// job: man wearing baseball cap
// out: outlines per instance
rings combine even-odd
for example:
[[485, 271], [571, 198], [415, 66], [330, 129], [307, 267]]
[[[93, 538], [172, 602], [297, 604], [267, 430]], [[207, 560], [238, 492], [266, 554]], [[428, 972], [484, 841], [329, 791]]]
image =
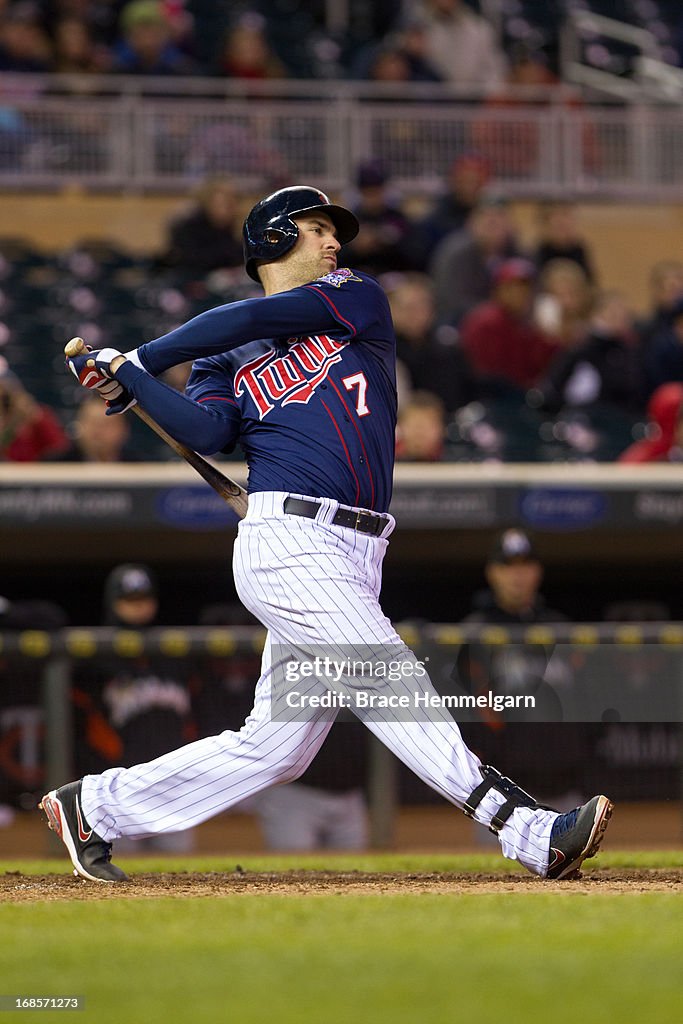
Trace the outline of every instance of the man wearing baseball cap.
[[508, 394], [528, 389], [536, 383], [558, 350], [557, 346], [543, 334], [530, 320], [535, 270], [531, 262], [520, 257], [502, 261], [494, 272], [492, 298], [476, 307], [466, 316], [461, 325], [461, 340], [464, 353], [483, 386], [493, 395]]
[[564, 621], [566, 616], [547, 608], [539, 590], [543, 575], [543, 567], [530, 536], [520, 529], [512, 528], [504, 531], [496, 539], [488, 556], [485, 573], [489, 589], [475, 598], [475, 609], [465, 621], [497, 622], [501, 623], [550, 622]]
[[[462, 646], [458, 657], [457, 670], [459, 681], [471, 692], [485, 692], [490, 688], [497, 692], [534, 694], [536, 707], [521, 716], [487, 713], [480, 722], [463, 725], [463, 733], [480, 755], [491, 760], [501, 756], [522, 777], [535, 776], [539, 762], [538, 749], [552, 750], [538, 784], [546, 801], [557, 806], [568, 806], [583, 789], [583, 767], [586, 757], [586, 734], [580, 726], [562, 721], [562, 706], [558, 696], [573, 679], [572, 670], [561, 649], [535, 644], [513, 643], [494, 648], [473, 643]], [[520, 528], [510, 528], [497, 535], [488, 556], [484, 571], [489, 588], [475, 595], [472, 612], [462, 621], [466, 623], [485, 623], [511, 627], [539, 623], [558, 623], [566, 621], [566, 615], [547, 607], [539, 590], [543, 577], [543, 566], [532, 537]]]

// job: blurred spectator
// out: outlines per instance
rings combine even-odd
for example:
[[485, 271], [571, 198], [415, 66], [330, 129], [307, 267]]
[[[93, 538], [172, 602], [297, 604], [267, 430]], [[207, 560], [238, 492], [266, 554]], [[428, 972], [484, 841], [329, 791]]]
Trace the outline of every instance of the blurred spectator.
[[647, 389], [649, 393], [662, 384], [670, 381], [683, 382], [683, 296], [671, 306], [668, 318], [669, 324], [659, 329], [652, 337], [644, 355]]
[[593, 283], [595, 279], [591, 256], [586, 241], [581, 237], [578, 226], [576, 205], [567, 201], [553, 201], [539, 205], [538, 216], [539, 239], [533, 258], [540, 273], [549, 262], [559, 259], [572, 261], [581, 267], [589, 283]]
[[495, 268], [503, 260], [518, 254], [508, 204], [503, 199], [490, 197], [479, 201], [467, 219], [465, 227], [446, 236], [436, 249], [429, 265], [429, 272], [435, 283], [437, 312], [440, 320], [457, 326], [465, 315], [475, 306], [490, 297]]
[[427, 34], [423, 25], [417, 20], [411, 20], [399, 31], [385, 37], [379, 45], [372, 48], [369, 54], [361, 54], [361, 58], [351, 69], [352, 77], [365, 77], [376, 81], [395, 82], [411, 81], [418, 82], [441, 82], [443, 78], [434, 67], [429, 59]]
[[48, 34], [54, 39], [56, 23], [63, 18], [73, 18], [85, 22], [97, 44], [107, 47], [117, 39], [117, 25], [121, 7], [124, 6], [125, 0], [41, 0], [42, 20]]
[[657, 388], [650, 398], [647, 409], [648, 423], [646, 438], [636, 442], [620, 454], [618, 461], [631, 464], [655, 462], [683, 462], [683, 383], [666, 383]]
[[445, 409], [442, 401], [435, 395], [426, 391], [417, 391], [399, 408], [396, 438], [396, 457], [398, 461], [417, 462], [433, 462], [443, 460], [446, 431]]
[[130, 423], [125, 415], [106, 416], [107, 405], [98, 394], [86, 394], [81, 400], [70, 428], [73, 444], [68, 450], [57, 457], [55, 461], [75, 463], [113, 463], [138, 461], [137, 455], [128, 445], [130, 437]]
[[413, 273], [402, 275], [388, 275], [381, 281], [389, 300], [396, 335], [398, 364], [407, 371], [411, 389], [435, 393], [440, 397], [448, 411], [452, 412], [476, 397], [475, 383], [458, 342], [457, 330], [447, 325], [437, 326], [433, 284], [426, 275]]
[[646, 347], [655, 336], [671, 327], [672, 313], [679, 301], [683, 299], [683, 263], [676, 260], [664, 260], [657, 263], [651, 268], [649, 282], [650, 286], [651, 312], [649, 317], [637, 326], [643, 342]]
[[408, 245], [411, 229], [410, 222], [390, 195], [387, 172], [377, 161], [367, 161], [359, 166], [356, 177], [359, 199], [358, 204], [352, 204], [353, 211], [359, 220], [360, 230], [355, 239], [344, 248], [343, 263], [374, 276], [389, 271], [399, 271], [412, 268], [412, 263]]
[[534, 321], [541, 330], [563, 347], [569, 348], [577, 344], [585, 338], [593, 299], [593, 292], [585, 272], [579, 264], [570, 259], [558, 258], [545, 263], [539, 277], [537, 294], [534, 301], [533, 314]]
[[257, 12], [247, 12], [227, 32], [218, 57], [217, 73], [226, 77], [257, 80], [287, 78], [288, 72], [271, 47], [267, 37], [265, 19]]
[[5, 359], [0, 356], [0, 461], [23, 462], [37, 461], [65, 450], [68, 446], [68, 438], [54, 412], [47, 406], [37, 402], [10, 370]]
[[493, 296], [490, 301], [480, 304], [467, 315], [460, 326], [463, 351], [482, 387], [493, 396], [513, 395], [532, 387], [546, 370], [558, 349], [530, 320], [535, 267], [529, 260], [515, 258], [503, 262], [495, 272]]
[[584, 342], [557, 356], [539, 386], [539, 391], [542, 396], [541, 407], [551, 412], [564, 407], [585, 407], [598, 404], [615, 407], [626, 413], [635, 414], [643, 408], [642, 357], [633, 317], [622, 294], [614, 290], [598, 293], [590, 320], [589, 332]]
[[392, 83], [412, 82], [412, 70], [409, 58], [398, 46], [384, 45], [375, 51], [369, 64], [367, 75], [368, 79], [375, 82]]
[[49, 40], [42, 26], [38, 6], [29, 0], [23, 0], [5, 9], [0, 18], [0, 71], [13, 72], [44, 72], [50, 69], [51, 57], [51, 49]]
[[487, 162], [475, 154], [464, 154], [456, 159], [449, 168], [445, 182], [445, 191], [437, 199], [431, 211], [416, 225], [413, 242], [416, 264], [421, 268], [426, 267], [437, 245], [449, 234], [463, 228], [470, 214], [482, 196], [482, 192], [491, 177]]
[[216, 177], [204, 180], [197, 193], [197, 201], [193, 209], [172, 221], [169, 227], [167, 247], [160, 257], [160, 263], [178, 270], [185, 274], [200, 278], [217, 269], [243, 267], [243, 257], [241, 231], [242, 219], [240, 215], [238, 194], [232, 181], [228, 178]]
[[196, 73], [197, 69], [193, 62], [173, 42], [173, 28], [161, 0], [132, 0], [122, 9], [119, 22], [120, 37], [114, 47], [114, 57], [112, 71], [124, 74], [151, 75], [186, 75]]
[[[130, 766], [152, 760], [194, 739], [195, 732], [190, 713], [190, 691], [186, 661], [159, 654], [142, 653], [136, 656], [100, 655], [81, 664], [74, 674], [74, 703], [76, 710], [76, 741], [79, 760], [77, 772], [104, 770], [96, 764]], [[115, 567], [106, 579], [103, 598], [103, 625], [143, 632], [158, 624], [159, 604], [158, 587], [151, 571], [146, 565], [125, 564]], [[193, 845], [192, 831], [151, 837], [126, 843], [128, 851], [149, 849], [186, 853]]]
[[390, 38], [394, 38], [398, 49], [407, 61], [410, 69], [410, 80], [420, 82], [441, 82], [443, 77], [436, 69], [430, 59], [429, 50], [429, 42], [425, 25], [418, 19], [409, 19], [400, 31]]
[[58, 73], [71, 74], [103, 73], [109, 70], [112, 60], [110, 51], [95, 41], [87, 21], [81, 18], [67, 15], [56, 21], [54, 25], [54, 36], [52, 69]]
[[458, 85], [489, 89], [503, 82], [505, 67], [505, 58], [496, 41], [494, 31], [485, 19], [476, 14], [463, 0], [421, 0], [410, 5], [408, 9], [409, 18], [417, 17], [424, 27], [426, 42], [426, 57], [443, 79]]

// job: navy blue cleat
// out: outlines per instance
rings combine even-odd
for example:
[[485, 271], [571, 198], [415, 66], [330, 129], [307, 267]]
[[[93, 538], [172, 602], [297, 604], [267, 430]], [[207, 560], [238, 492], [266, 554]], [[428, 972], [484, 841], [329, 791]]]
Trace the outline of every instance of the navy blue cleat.
[[39, 805], [46, 815], [48, 825], [64, 843], [74, 866], [74, 873], [92, 881], [113, 883], [127, 881], [128, 877], [121, 869], [111, 863], [112, 844], [105, 841], [90, 828], [81, 809], [80, 800], [82, 781], [77, 781], [61, 787], [46, 794]]
[[599, 795], [571, 811], [558, 816], [552, 828], [550, 839], [549, 864], [546, 878], [555, 880], [578, 877], [580, 873], [579, 869], [584, 860], [593, 856], [597, 853], [613, 811], [613, 803], [605, 796]]

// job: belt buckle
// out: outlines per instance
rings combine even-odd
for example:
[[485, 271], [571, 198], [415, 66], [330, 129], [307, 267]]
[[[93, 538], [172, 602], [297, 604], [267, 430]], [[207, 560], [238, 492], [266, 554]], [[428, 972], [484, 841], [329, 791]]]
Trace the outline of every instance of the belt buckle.
[[361, 518], [364, 513], [360, 510], [357, 510], [356, 515], [356, 521], [354, 527], [355, 531], [360, 531]]

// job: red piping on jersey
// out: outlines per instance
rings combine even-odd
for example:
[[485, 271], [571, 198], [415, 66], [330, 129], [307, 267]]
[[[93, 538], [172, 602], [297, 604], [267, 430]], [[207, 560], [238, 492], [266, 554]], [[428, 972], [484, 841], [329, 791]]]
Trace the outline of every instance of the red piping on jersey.
[[348, 406], [344, 397], [337, 387], [333, 379], [330, 376], [329, 380], [331, 385], [335, 391], [349, 416], [351, 422], [356, 430], [365, 461], [370, 482], [371, 492], [370, 508], [374, 507], [374, 501], [375, 493], [373, 476], [370, 464], [359, 427], [352, 411]]
[[220, 396], [207, 396], [197, 400], [199, 405], [208, 401], [221, 401], [238, 406], [238, 404], [235, 400]]
[[349, 466], [356, 482], [356, 489], [355, 502], [358, 503], [360, 496], [360, 484], [351, 459], [349, 452], [338, 424], [330, 409], [321, 398], [321, 403], [327, 412], [337, 432], [348, 461]]
[[[325, 293], [316, 289], [315, 293], [328, 302], [339, 322], [345, 324], [351, 331], [354, 336], [358, 332], [351, 322], [345, 319], [341, 314], [330, 297]], [[307, 284], [306, 288], [313, 290], [313, 286]]]

